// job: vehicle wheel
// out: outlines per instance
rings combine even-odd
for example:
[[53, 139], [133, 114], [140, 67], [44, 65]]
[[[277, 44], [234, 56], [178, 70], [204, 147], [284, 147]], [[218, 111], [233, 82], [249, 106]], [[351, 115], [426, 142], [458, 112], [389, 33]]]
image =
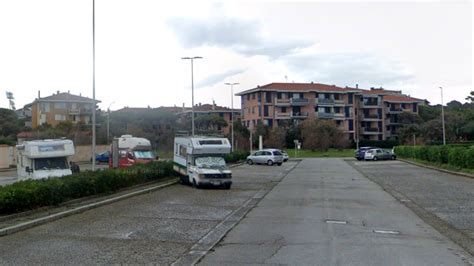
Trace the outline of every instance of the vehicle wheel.
[[278, 166], [281, 166], [283, 164], [281, 163], [277, 163]]
[[267, 163], [268, 166], [272, 166], [273, 165], [273, 161], [272, 160], [268, 160]]
[[361, 158], [355, 158], [359, 161], [364, 160]]
[[374, 156], [373, 161], [377, 161], [378, 159], [379, 158], [375, 157]]
[[199, 188], [199, 185], [197, 184], [195, 179], [193, 179], [192, 186], [195, 188]]
[[253, 163], [253, 162], [250, 158], [248, 161], [247, 159], [247, 164], [250, 165], [254, 164]]
[[225, 183], [224, 188], [228, 190], [229, 189], [231, 188], [231, 184], [226, 184]]
[[396, 156], [392, 155], [391, 158], [392, 160], [396, 160]]

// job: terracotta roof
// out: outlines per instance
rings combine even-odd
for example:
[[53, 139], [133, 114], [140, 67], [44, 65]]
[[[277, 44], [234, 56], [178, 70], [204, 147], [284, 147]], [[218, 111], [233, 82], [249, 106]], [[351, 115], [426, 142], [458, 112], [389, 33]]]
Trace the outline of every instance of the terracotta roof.
[[[91, 98], [75, 95], [68, 93], [59, 93], [46, 97], [40, 98], [35, 100], [35, 102], [46, 101], [51, 101], [56, 102], [54, 101], [61, 102], [91, 102], [92, 100]], [[96, 103], [98, 103], [102, 101], [96, 100], [95, 99]]]
[[424, 102], [425, 100], [415, 98], [403, 95], [384, 95], [383, 97], [383, 101], [392, 102]]
[[359, 91], [359, 89], [352, 88], [346, 87], [347, 88], [340, 87], [333, 85], [329, 85], [317, 83], [271, 83], [263, 86], [259, 86], [255, 88], [237, 93], [236, 95], [240, 96], [245, 94], [254, 92], [259, 91], [294, 91], [298, 92], [319, 91], [342, 92], [355, 91]]

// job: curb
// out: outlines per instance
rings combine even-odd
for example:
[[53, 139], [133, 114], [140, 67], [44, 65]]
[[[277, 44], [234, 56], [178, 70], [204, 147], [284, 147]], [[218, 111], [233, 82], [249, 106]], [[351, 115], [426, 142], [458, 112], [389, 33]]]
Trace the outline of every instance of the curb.
[[397, 158], [397, 160], [414, 165], [430, 169], [455, 175], [467, 177], [472, 178], [474, 178], [474, 174], [472, 174], [460, 172], [453, 171], [440, 168], [433, 166], [423, 164], [404, 159], [401, 159]]
[[0, 229], [0, 237], [11, 234], [21, 231], [53, 221], [89, 210], [112, 203], [135, 196], [147, 193], [167, 187], [178, 183], [177, 179], [168, 182], [151, 187], [129, 193], [115, 197], [77, 207], [61, 212], [24, 222], [14, 225], [6, 227]]

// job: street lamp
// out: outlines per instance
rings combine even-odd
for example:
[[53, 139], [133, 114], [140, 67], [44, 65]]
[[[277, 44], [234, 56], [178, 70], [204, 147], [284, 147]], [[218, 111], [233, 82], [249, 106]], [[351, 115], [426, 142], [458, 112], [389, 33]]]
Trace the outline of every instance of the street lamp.
[[92, 157], [90, 158], [93, 158], [92, 163], [92, 171], [96, 170], [95, 169], [96, 163], [95, 157], [96, 149], [96, 111], [95, 104], [96, 106], [95, 93], [95, 0], [93, 0], [92, 3], [93, 4], [92, 11], [92, 40], [93, 44], [92, 45], [93, 69], [93, 76], [92, 83], [93, 81], [92, 87], [93, 87], [92, 114]]
[[234, 115], [233, 102], [233, 87], [234, 85], [238, 85], [240, 83], [225, 83], [225, 85], [229, 85], [231, 88], [231, 127], [231, 143], [232, 153], [234, 150], [234, 128], [233, 124], [234, 120], [233, 119]]
[[112, 104], [111, 102], [107, 110], [108, 111], [107, 120], [107, 144], [109, 144], [110, 128], [110, 108], [113, 103], [114, 103], [116, 102], [112, 102]]
[[196, 59], [201, 59], [203, 58], [199, 56], [195, 56], [193, 57], [182, 57], [183, 60], [190, 60], [191, 62], [191, 78], [192, 96], [192, 136], [194, 136], [194, 127], [195, 129], [194, 122], [194, 91], [193, 74], [193, 60]]
[[443, 145], [446, 145], [446, 141], [445, 126], [444, 112], [443, 99], [443, 88], [441, 87], [439, 87], [441, 91], [441, 101], [442, 117], [442, 122], [443, 138]]

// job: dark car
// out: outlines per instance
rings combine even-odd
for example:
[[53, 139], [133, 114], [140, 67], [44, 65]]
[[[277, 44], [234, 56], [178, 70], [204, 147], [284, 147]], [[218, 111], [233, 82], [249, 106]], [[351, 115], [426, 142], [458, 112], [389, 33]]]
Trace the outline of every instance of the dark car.
[[360, 161], [360, 160], [364, 160], [365, 156], [365, 152], [368, 150], [377, 148], [375, 147], [361, 147], [357, 150], [356, 150], [355, 154], [355, 158]]
[[109, 161], [109, 153], [110, 152], [106, 151], [98, 154], [96, 154], [96, 158], [95, 159], [97, 163], [108, 163]]

